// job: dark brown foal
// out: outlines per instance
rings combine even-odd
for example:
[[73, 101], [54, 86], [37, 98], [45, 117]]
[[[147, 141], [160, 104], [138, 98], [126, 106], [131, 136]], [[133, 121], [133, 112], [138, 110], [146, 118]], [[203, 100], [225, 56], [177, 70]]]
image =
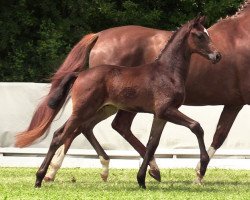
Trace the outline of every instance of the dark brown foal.
[[[183, 103], [185, 96], [185, 83], [188, 72], [191, 54], [197, 53], [211, 60], [215, 63], [220, 60], [220, 54], [214, 48], [207, 32], [203, 26], [204, 18], [199, 17], [187, 23], [172, 36], [169, 42], [155, 62], [142, 66], [132, 68], [108, 65], [90, 69], [79, 74], [74, 73], [76, 79], [72, 89], [72, 95], [73, 109], [72, 114], [63, 127], [54, 134], [53, 139], [48, 152], [43, 163], [37, 172], [36, 187], [40, 187], [49, 165], [56, 151], [66, 140], [71, 135], [81, 130], [84, 123], [93, 116], [106, 105], [112, 105], [122, 110], [126, 110], [132, 112], [142, 112], [153, 113], [155, 117], [154, 121], [164, 126], [167, 121], [184, 126], [188, 127], [197, 137], [200, 150], [200, 159], [201, 165], [200, 172], [200, 176], [204, 176], [209, 159], [205, 146], [203, 138], [204, 133], [199, 123], [189, 118], [179, 111], [178, 109]], [[160, 140], [161, 133], [153, 126], [147, 146], [147, 150], [141, 167], [138, 173], [137, 178], [138, 182], [141, 187], [146, 188], [145, 184], [146, 168], [153, 156]], [[59, 101], [52, 96], [52, 101], [58, 102], [59, 106], [61, 106]], [[21, 134], [18, 141], [22, 143], [22, 136]]]

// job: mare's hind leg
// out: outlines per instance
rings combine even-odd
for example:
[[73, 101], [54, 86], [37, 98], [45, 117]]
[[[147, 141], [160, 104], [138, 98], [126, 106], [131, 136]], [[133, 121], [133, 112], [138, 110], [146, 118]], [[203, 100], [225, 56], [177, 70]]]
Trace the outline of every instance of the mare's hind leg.
[[65, 141], [69, 135], [69, 134], [74, 132], [77, 128], [77, 121], [74, 117], [70, 117], [70, 118], [59, 130], [54, 133], [52, 141], [47, 154], [42, 164], [36, 174], [36, 178], [35, 187], [41, 187], [41, 184], [44, 177], [48, 169], [50, 163], [56, 151]]
[[[223, 110], [220, 116], [219, 122], [218, 122], [216, 131], [214, 135], [212, 144], [211, 145], [208, 149], [208, 154], [210, 159], [212, 158], [215, 153], [217, 149], [219, 149], [224, 142], [227, 137], [230, 130], [239, 112], [242, 108], [244, 106], [224, 106]], [[196, 169], [197, 175], [197, 179], [194, 181], [199, 184], [203, 181], [199, 175], [200, 167], [200, 161], [197, 165]]]
[[99, 143], [95, 137], [93, 131], [91, 130], [87, 132], [84, 132], [85, 137], [86, 137], [97, 153], [99, 157], [100, 161], [102, 165], [103, 170], [100, 175], [101, 175], [102, 180], [106, 182], [109, 174], [109, 163], [110, 159], [108, 155], [106, 154], [104, 150]]
[[[115, 118], [112, 123], [112, 127], [133, 147], [140, 155], [143, 159], [144, 157], [146, 152], [146, 148], [145, 147], [133, 134], [131, 130], [131, 125], [136, 114], [136, 113], [129, 112], [127, 111], [119, 110], [117, 113]], [[150, 166], [149, 173], [152, 177], [158, 181], [161, 181], [160, 171], [157, 165], [154, 157], [153, 156], [151, 161], [150, 159], [149, 166]], [[158, 124], [158, 122], [154, 120], [153, 124], [154, 123], [158, 125], [152, 125], [152, 128], [157, 127], [157, 131], [163, 132], [161, 131], [164, 129], [164, 125]]]

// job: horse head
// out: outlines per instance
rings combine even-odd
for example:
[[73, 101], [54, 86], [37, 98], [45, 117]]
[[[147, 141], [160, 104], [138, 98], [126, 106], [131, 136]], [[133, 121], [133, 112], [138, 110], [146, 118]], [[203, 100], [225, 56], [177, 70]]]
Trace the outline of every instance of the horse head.
[[221, 57], [221, 55], [219, 51], [217, 50], [213, 44], [213, 43], [207, 30], [204, 26], [205, 21], [206, 17], [204, 16], [199, 16], [189, 22], [189, 25], [190, 33], [188, 37], [188, 43], [192, 53], [198, 53], [210, 60], [212, 60], [212, 64], [213, 62], [214, 64], [220, 61]]

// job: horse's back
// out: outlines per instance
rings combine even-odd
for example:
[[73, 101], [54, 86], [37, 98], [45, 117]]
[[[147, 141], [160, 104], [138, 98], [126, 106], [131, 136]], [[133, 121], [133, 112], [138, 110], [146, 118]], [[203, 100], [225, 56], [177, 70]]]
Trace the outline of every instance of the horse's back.
[[164, 47], [172, 33], [172, 32], [160, 30], [138, 26], [129, 26], [117, 27], [105, 30], [98, 33], [99, 37], [96, 43], [91, 52], [90, 57], [90, 67], [97, 66], [103, 64], [122, 65], [131, 67], [151, 62], [157, 57], [160, 52]]

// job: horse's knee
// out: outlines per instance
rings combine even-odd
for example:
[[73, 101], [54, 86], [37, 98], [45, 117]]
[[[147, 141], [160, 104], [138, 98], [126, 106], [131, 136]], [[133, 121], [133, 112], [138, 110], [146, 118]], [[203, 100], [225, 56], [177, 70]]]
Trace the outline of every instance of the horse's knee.
[[124, 138], [126, 138], [131, 134], [127, 134], [130, 133], [130, 127], [126, 126], [125, 126], [121, 123], [120, 123], [115, 120], [114, 120], [111, 125], [114, 130], [115, 130], [119, 133], [121, 133]]
[[211, 146], [215, 148], [215, 149], [219, 149], [227, 137], [229, 132], [229, 131], [223, 129], [219, 127], [218, 127], [214, 136], [213, 139]]
[[60, 146], [62, 145], [61, 139], [58, 135], [58, 137], [53, 138], [51, 143], [50, 148], [52, 150], [57, 151]]
[[112, 128], [118, 132], [121, 130], [119, 123], [115, 120], [117, 119], [114, 119], [111, 124]]
[[200, 124], [199, 123], [195, 121], [196, 122], [192, 122], [190, 126], [190, 130], [198, 137], [203, 137], [204, 136], [204, 132]]

